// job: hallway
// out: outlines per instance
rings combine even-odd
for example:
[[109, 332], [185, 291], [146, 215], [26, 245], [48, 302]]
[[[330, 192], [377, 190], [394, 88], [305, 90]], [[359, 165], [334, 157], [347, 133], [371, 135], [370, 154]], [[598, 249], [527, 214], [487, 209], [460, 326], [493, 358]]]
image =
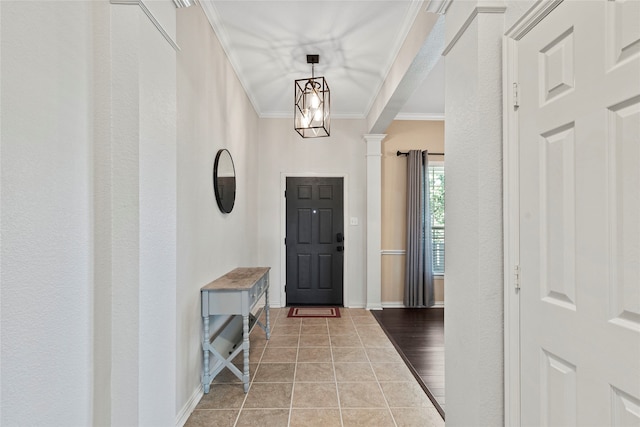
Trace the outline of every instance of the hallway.
[[[251, 371], [251, 388], [247, 394], [243, 393], [241, 382], [226, 369], [214, 381], [209, 394], [204, 396], [187, 422], [187, 427], [204, 426], [316, 426], [320, 427], [343, 426], [444, 426], [444, 422], [370, 312], [363, 309], [341, 308], [341, 318], [321, 319], [308, 318], [300, 319], [286, 318], [288, 309], [272, 309], [272, 337], [266, 342], [263, 330], [255, 328], [251, 335], [250, 367]], [[235, 361], [240, 365], [241, 353]]]
[[373, 312], [373, 314], [407, 363], [411, 371], [443, 417], [445, 413], [445, 371], [444, 367], [445, 359], [444, 332], [444, 308], [389, 308]]

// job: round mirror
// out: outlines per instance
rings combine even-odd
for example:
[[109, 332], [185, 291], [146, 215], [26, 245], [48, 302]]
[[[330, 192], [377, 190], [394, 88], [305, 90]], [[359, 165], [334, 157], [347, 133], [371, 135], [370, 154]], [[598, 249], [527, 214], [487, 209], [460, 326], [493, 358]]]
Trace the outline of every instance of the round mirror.
[[224, 213], [230, 213], [234, 207], [236, 190], [236, 185], [235, 170], [232, 158], [228, 150], [222, 149], [217, 153], [214, 164], [213, 179], [215, 194], [217, 203], [220, 209]]

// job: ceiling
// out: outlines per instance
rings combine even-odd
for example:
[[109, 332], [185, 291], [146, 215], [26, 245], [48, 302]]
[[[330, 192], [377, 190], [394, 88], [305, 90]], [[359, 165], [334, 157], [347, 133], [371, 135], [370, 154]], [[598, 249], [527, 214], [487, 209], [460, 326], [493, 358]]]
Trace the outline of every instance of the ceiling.
[[[199, 0], [254, 107], [261, 117], [293, 117], [293, 80], [311, 76], [311, 65], [306, 63], [306, 54], [320, 54], [320, 63], [315, 66], [315, 76], [325, 76], [331, 89], [331, 108], [333, 118], [362, 118], [366, 116], [419, 10], [425, 7], [420, 0], [294, 0], [283, 1], [255, 0]], [[417, 119], [421, 116], [442, 116], [444, 112], [443, 64], [439, 64], [407, 103], [398, 116]]]

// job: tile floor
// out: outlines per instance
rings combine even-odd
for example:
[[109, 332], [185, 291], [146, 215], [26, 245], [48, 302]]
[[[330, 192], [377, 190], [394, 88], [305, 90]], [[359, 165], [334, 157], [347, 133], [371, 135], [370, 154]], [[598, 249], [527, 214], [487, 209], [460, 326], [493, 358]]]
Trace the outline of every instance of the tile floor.
[[[267, 342], [264, 331], [255, 327], [251, 334], [250, 355], [251, 387], [245, 395], [240, 381], [226, 369], [214, 379], [209, 395], [205, 394], [186, 423], [187, 427], [213, 426], [220, 427], [261, 426], [272, 427], [287, 426], [349, 427], [353, 426], [442, 427], [444, 422], [414, 378], [370, 312], [363, 309], [341, 309], [341, 318], [320, 319], [312, 318], [295, 319], [286, 317], [288, 309], [271, 309], [272, 338]], [[242, 369], [242, 353], [233, 362]]]

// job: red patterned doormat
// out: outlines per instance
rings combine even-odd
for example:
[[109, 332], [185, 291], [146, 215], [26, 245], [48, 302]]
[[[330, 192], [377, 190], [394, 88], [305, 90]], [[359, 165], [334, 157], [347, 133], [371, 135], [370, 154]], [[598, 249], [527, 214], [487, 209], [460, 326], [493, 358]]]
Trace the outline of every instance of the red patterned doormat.
[[316, 318], [341, 318], [339, 308], [335, 307], [291, 307], [288, 313], [287, 317], [302, 318], [307, 318], [311, 317]]

